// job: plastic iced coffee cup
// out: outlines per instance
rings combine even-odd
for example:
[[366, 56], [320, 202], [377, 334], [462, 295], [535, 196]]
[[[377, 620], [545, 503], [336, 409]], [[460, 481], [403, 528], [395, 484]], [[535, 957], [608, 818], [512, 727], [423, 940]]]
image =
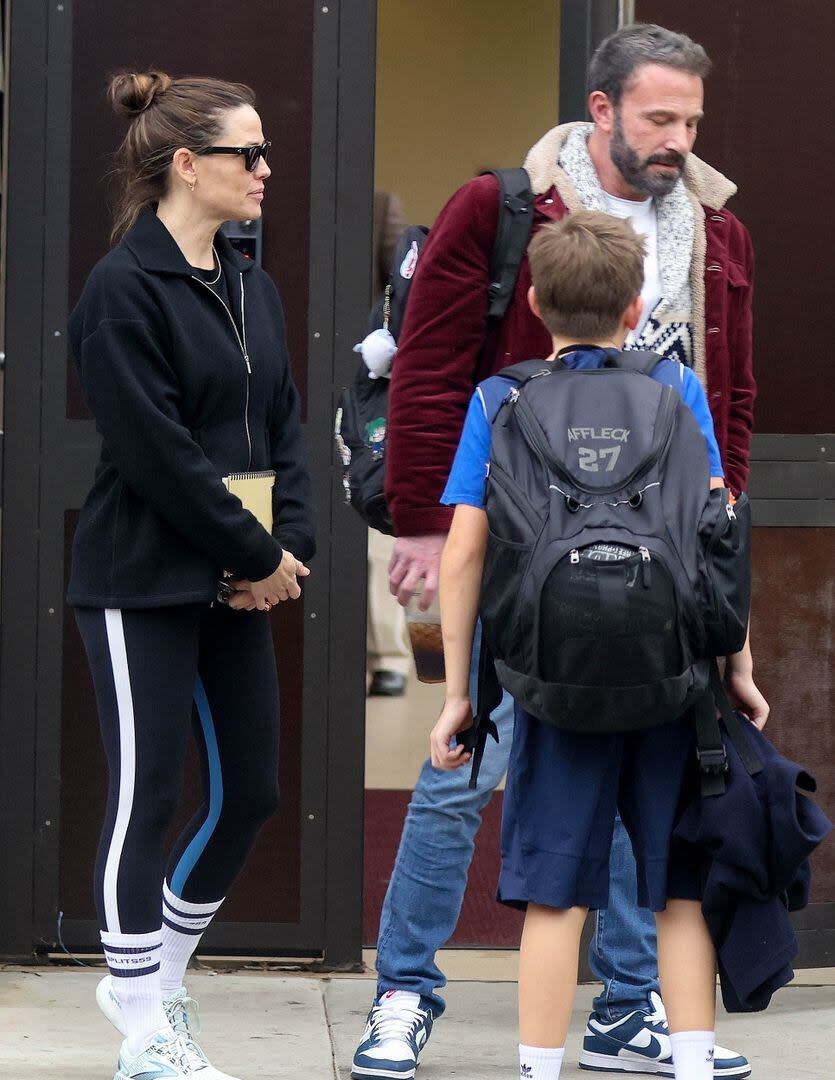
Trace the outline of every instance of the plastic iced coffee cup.
[[406, 619], [418, 680], [425, 683], [440, 683], [445, 681], [445, 671], [439, 600], [437, 594], [426, 611], [420, 611], [421, 592], [415, 592], [406, 607]]

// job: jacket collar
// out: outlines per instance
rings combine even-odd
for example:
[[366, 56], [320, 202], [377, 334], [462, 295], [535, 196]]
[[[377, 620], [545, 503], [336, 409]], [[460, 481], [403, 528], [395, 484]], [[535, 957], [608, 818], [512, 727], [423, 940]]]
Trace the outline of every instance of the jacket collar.
[[[584, 122], [562, 124], [550, 130], [529, 151], [524, 164], [531, 178], [532, 189], [535, 194], [541, 194], [555, 186], [569, 211], [575, 211], [581, 208], [578, 197], [568, 177], [557, 163], [564, 144], [571, 132], [579, 128], [589, 130], [591, 125]], [[715, 169], [691, 153], [687, 156], [683, 177], [684, 186], [699, 202], [713, 210], [719, 211], [737, 190], [737, 186]]]
[[[143, 269], [150, 272], [192, 277], [194, 271], [169, 231], [152, 210], [144, 210], [139, 215], [136, 222], [126, 234], [121, 241], [133, 254]], [[234, 271], [247, 272], [255, 263], [239, 253], [222, 233], [215, 234], [214, 244], [222, 263], [233, 267]]]

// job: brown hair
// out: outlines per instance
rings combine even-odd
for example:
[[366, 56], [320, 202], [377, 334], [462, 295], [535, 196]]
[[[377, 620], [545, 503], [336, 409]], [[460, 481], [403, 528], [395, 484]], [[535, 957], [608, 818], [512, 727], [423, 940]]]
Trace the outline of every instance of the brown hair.
[[628, 222], [601, 212], [580, 211], [570, 214], [560, 221], [544, 226], [533, 239], [528, 251], [533, 283], [543, 322], [551, 333], [573, 338], [578, 343], [602, 338], [615, 332], [625, 310], [641, 291], [643, 282], [644, 243]]
[[164, 73], [154, 70], [141, 73], [121, 72], [111, 79], [108, 94], [115, 111], [130, 118], [128, 131], [116, 155], [116, 174], [121, 183], [121, 191], [115, 214], [111, 238], [114, 243], [132, 226], [141, 210], [157, 203], [166, 192], [173, 155], [182, 146], [198, 152], [212, 145], [222, 131], [224, 113], [245, 105], [255, 105], [254, 93], [248, 86], [202, 77], [173, 79]]

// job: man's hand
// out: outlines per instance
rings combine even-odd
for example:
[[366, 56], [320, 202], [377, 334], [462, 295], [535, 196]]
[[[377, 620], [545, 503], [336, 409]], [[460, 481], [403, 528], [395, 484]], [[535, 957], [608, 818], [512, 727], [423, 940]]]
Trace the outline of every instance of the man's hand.
[[421, 610], [427, 610], [437, 593], [441, 553], [447, 537], [447, 533], [432, 533], [419, 536], [396, 538], [389, 566], [389, 576], [390, 592], [397, 597], [399, 603], [405, 607], [422, 580], [424, 585], [419, 604]]
[[464, 765], [470, 760], [471, 755], [460, 744], [451, 749], [450, 744], [452, 737], [471, 726], [473, 718], [470, 698], [451, 699], [447, 698], [441, 713], [430, 735], [431, 764], [435, 767], [449, 772]]
[[[296, 599], [302, 594], [297, 578], [309, 576], [310, 570], [289, 551], [285, 550], [281, 561], [275, 571], [268, 577], [259, 581], [236, 580], [229, 583], [237, 592], [250, 593], [256, 609], [264, 611], [268, 611], [278, 603], [290, 599]], [[245, 602], [233, 604], [234, 596], [230, 600], [230, 606], [251, 610]]]

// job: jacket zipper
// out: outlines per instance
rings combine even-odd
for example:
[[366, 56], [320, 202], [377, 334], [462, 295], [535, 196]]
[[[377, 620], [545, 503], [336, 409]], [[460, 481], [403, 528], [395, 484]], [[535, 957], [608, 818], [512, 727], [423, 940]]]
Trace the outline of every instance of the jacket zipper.
[[248, 450], [248, 468], [252, 467], [252, 442], [249, 421], [250, 379], [252, 368], [246, 344], [243, 272], [239, 274], [240, 280], [241, 297], [242, 333], [239, 332], [230, 308], [223, 299], [204, 281], [195, 275], [192, 275], [193, 280], [204, 286], [222, 305], [226, 311], [242, 353], [246, 369], [246, 390], [244, 419]]

